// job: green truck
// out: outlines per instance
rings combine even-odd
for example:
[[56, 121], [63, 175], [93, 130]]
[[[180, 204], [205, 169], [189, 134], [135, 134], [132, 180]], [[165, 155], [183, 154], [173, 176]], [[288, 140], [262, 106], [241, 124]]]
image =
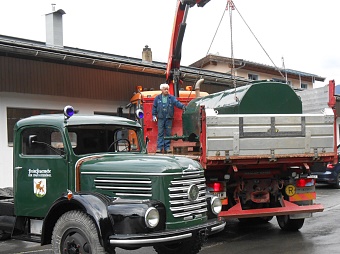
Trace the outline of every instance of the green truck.
[[153, 246], [157, 253], [198, 253], [204, 241], [209, 234], [216, 233], [224, 229], [225, 222], [217, 217], [222, 208], [220, 200], [207, 192], [203, 168], [198, 162], [182, 156], [147, 155], [147, 139], [144, 140], [141, 126], [135, 121], [120, 117], [76, 114], [71, 106], [66, 106], [63, 114], [33, 116], [19, 121], [14, 128], [13, 192], [10, 188], [0, 190], [0, 240], [12, 238], [39, 242], [43, 245], [52, 244], [53, 253], [115, 253], [115, 248], [136, 249], [146, 246]]

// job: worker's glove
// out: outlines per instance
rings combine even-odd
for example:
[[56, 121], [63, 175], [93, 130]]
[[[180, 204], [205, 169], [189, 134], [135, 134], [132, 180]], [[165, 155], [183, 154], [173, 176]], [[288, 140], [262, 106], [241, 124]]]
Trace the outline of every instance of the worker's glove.
[[153, 116], [152, 119], [154, 122], [157, 122], [157, 117], [155, 116]]

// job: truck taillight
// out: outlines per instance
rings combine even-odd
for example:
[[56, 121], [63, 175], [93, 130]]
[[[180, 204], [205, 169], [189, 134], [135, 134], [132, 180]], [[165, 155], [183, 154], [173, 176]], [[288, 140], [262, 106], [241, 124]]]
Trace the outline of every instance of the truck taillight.
[[223, 183], [219, 182], [209, 182], [211, 183], [207, 183], [208, 188], [210, 191], [217, 192], [223, 192], [224, 188]]
[[300, 178], [302, 179], [298, 179], [296, 182], [296, 187], [307, 187], [315, 185], [315, 179], [307, 178]]

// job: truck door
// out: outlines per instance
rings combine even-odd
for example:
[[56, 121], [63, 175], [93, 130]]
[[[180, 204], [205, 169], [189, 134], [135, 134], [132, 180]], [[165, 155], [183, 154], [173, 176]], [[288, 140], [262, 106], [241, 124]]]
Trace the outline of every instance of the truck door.
[[14, 181], [15, 209], [16, 215], [23, 216], [44, 217], [53, 202], [64, 193], [68, 190], [68, 170], [67, 155], [64, 151], [65, 140], [63, 140], [63, 136], [59, 130], [55, 128], [47, 126], [40, 126], [38, 127], [27, 127], [20, 129], [15, 137], [14, 168]]

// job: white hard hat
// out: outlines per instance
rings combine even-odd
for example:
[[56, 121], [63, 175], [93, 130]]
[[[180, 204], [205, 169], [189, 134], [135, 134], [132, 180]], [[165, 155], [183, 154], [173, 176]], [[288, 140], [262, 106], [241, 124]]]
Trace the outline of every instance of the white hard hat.
[[165, 83], [164, 83], [160, 85], [160, 89], [162, 90], [164, 88], [169, 88], [169, 85]]

